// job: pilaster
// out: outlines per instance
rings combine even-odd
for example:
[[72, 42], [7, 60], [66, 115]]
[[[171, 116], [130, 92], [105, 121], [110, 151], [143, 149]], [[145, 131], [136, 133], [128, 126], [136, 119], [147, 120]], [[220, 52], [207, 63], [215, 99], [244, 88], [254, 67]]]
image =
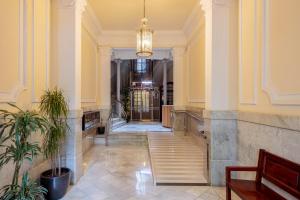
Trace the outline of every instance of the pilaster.
[[232, 61], [232, 55], [236, 49], [235, 43], [230, 40], [234, 31], [238, 31], [237, 26], [230, 16], [236, 14], [237, 18], [239, 13], [234, 13], [233, 3], [238, 1], [226, 0], [199, 0], [205, 13], [205, 68], [206, 102], [207, 100], [204, 112], [203, 111], [205, 131], [209, 134], [209, 140], [210, 180], [212, 185], [225, 185], [225, 166], [235, 165], [237, 157], [236, 155], [237, 147], [237, 126], [236, 115], [234, 111], [237, 107], [237, 95], [232, 91], [237, 91], [237, 77], [234, 76], [237, 67]]
[[81, 120], [82, 116], [81, 103], [81, 16], [86, 4], [86, 0], [53, 0], [51, 12], [52, 12], [51, 19], [52, 36], [51, 41], [52, 50], [51, 54], [52, 64], [55, 69], [53, 76], [57, 76], [57, 82], [53, 83], [63, 90], [69, 103], [70, 114], [68, 117], [69, 130], [64, 147], [64, 158], [66, 167], [70, 168], [72, 172], [72, 177], [71, 181], [74, 185], [79, 180], [83, 173], [82, 166], [82, 137]]

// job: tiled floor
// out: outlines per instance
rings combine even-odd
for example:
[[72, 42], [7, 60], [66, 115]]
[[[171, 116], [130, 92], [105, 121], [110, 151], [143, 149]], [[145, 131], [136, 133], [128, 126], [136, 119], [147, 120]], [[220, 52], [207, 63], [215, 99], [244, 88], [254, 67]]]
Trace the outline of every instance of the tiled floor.
[[148, 200], [225, 200], [225, 192], [224, 188], [204, 186], [154, 186], [151, 173], [147, 147], [143, 145], [112, 145], [108, 147], [97, 145], [90, 150], [84, 158], [85, 174], [76, 185], [71, 188], [63, 200]]
[[163, 127], [161, 123], [153, 122], [130, 122], [130, 123], [120, 127], [112, 131], [115, 133], [124, 132], [138, 133], [136, 132], [170, 132], [171, 130], [172, 129]]

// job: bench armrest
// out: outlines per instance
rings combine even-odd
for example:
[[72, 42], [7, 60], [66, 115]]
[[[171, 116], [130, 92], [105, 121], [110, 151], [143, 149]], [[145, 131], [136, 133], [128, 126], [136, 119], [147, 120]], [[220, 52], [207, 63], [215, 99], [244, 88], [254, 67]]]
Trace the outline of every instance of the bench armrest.
[[250, 172], [257, 171], [258, 169], [258, 167], [241, 166], [229, 166], [231, 167], [226, 167], [226, 182], [230, 182], [231, 178], [231, 172], [234, 171], [239, 171]]

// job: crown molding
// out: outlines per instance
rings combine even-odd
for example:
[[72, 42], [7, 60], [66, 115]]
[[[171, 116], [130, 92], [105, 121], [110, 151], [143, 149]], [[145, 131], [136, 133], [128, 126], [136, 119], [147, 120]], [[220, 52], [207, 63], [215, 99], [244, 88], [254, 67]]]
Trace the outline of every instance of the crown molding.
[[87, 3], [86, 8], [82, 15], [82, 24], [84, 27], [98, 44], [98, 38], [102, 31], [102, 27], [99, 20], [98, 19], [93, 9], [90, 5], [91, 4]]
[[199, 3], [197, 3], [194, 8], [190, 15], [188, 17], [182, 29], [185, 34], [186, 37], [188, 42], [192, 39], [195, 34], [200, 28], [204, 26], [205, 22], [203, 11], [201, 8], [201, 4]]

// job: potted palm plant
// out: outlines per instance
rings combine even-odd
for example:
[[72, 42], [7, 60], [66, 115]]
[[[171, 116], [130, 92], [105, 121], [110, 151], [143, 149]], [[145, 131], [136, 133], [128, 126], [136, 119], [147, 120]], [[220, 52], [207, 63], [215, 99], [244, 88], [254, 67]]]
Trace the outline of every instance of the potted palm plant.
[[69, 111], [67, 103], [62, 91], [57, 88], [52, 89], [54, 90], [47, 90], [44, 95], [41, 96], [40, 110], [48, 119], [50, 123], [50, 127], [45, 135], [43, 148], [45, 157], [51, 161], [51, 169], [46, 171], [41, 174], [41, 185], [48, 190], [46, 197], [49, 200], [56, 200], [62, 198], [66, 194], [68, 187], [70, 183], [70, 177], [71, 171], [67, 168], [63, 168], [61, 165], [61, 146], [63, 142], [69, 128], [67, 122], [67, 116]]
[[127, 123], [129, 122], [131, 117], [130, 114], [131, 114], [130, 111], [131, 107], [130, 102], [130, 88], [123, 88], [121, 92], [122, 94], [121, 102], [124, 108], [124, 112], [126, 113], [126, 116], [124, 116]]
[[5, 165], [12, 162], [14, 166], [14, 171], [11, 184], [4, 186], [0, 192], [0, 200], [44, 200], [44, 195], [47, 191], [46, 189], [40, 186], [35, 182], [30, 179], [28, 172], [25, 172], [22, 176], [22, 180], [20, 184], [19, 182], [20, 170], [25, 160], [32, 162], [33, 158], [37, 156], [41, 151], [41, 149], [39, 145], [30, 141], [32, 135], [46, 132], [47, 128], [47, 120], [36, 113], [32, 111], [24, 111], [12, 104], [8, 104], [19, 111], [15, 112], [17, 113], [4, 110], [0, 110], [0, 118], [4, 121], [0, 126], [0, 170]]

